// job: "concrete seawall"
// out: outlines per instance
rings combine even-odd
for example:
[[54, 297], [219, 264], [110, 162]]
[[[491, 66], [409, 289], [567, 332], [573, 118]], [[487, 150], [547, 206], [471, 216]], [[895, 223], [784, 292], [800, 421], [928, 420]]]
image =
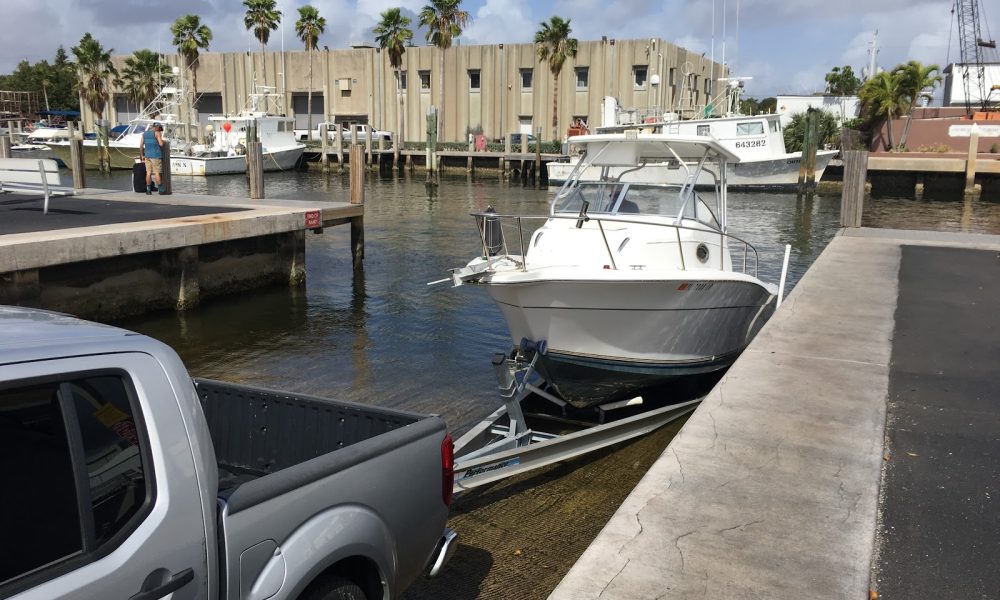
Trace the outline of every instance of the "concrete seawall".
[[1000, 249], [1000, 237], [879, 230], [854, 230], [833, 240], [753, 343], [698, 409], [550, 597], [556, 599], [609, 598], [866, 598], [871, 587], [890, 375], [902, 245], [932, 245]]
[[49, 215], [33, 212], [38, 199], [18, 197], [8, 200], [9, 217], [0, 224], [0, 303], [59, 310], [92, 319], [111, 320], [155, 310], [192, 308], [203, 299], [274, 284], [296, 285], [305, 281], [305, 231], [322, 231], [322, 227], [346, 223], [363, 214], [363, 207], [340, 202], [314, 203], [286, 200], [251, 201], [247, 199], [184, 195], [146, 197], [128, 192], [87, 190], [77, 196], [52, 199]]

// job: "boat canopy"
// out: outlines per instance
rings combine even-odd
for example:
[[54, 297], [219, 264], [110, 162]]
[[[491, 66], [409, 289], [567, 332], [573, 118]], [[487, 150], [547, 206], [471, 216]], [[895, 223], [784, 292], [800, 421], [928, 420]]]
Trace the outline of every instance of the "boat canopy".
[[648, 134], [627, 132], [623, 134], [603, 134], [576, 136], [570, 138], [570, 144], [575, 147], [585, 149], [589, 164], [596, 166], [630, 167], [645, 162], [663, 162], [678, 158], [686, 162], [699, 162], [705, 155], [723, 158], [732, 164], [740, 161], [739, 157], [712, 138], [700, 136], [685, 136], [673, 134]]

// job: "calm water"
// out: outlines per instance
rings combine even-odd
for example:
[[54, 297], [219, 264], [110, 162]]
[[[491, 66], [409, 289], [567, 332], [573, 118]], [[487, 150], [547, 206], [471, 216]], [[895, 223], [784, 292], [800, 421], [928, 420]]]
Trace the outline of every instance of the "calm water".
[[[510, 347], [502, 317], [482, 289], [425, 284], [447, 276], [447, 269], [463, 265], [478, 251], [479, 238], [469, 213], [492, 205], [501, 213], [545, 214], [550, 192], [503, 183], [495, 176], [445, 176], [436, 194], [428, 194], [419, 171], [411, 177], [368, 180], [365, 222], [366, 254], [364, 274], [355, 278], [350, 267], [349, 227], [332, 227], [321, 235], [307, 234], [307, 284], [300, 289], [273, 288], [207, 302], [198, 309], [184, 314], [168, 312], [123, 322], [123, 326], [157, 337], [177, 349], [194, 376], [221, 379], [443, 415], [453, 430], [462, 432], [499, 405], [489, 356]], [[757, 193], [730, 195], [730, 230], [755, 245], [760, 254], [760, 277], [766, 281], [778, 281], [784, 244], [792, 244], [788, 290], [792, 288], [832, 237], [838, 226], [839, 195], [800, 200], [793, 195]], [[1000, 205], [977, 206], [971, 215], [964, 203], [884, 201], [873, 204], [866, 225], [918, 227], [923, 224], [987, 231], [1000, 230]], [[310, 172], [267, 174], [267, 197], [348, 202], [347, 175]], [[176, 192], [246, 196], [246, 178], [234, 176], [210, 178], [174, 178]], [[89, 185], [129, 189], [131, 179], [124, 172], [106, 179], [90, 174]]]

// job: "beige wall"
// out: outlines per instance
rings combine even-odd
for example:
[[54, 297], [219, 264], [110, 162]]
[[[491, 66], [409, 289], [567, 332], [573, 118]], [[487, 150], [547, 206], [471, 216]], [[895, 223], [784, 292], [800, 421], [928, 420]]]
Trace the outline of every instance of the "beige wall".
[[[600, 124], [602, 98], [607, 95], [616, 96], [623, 107], [676, 110], [683, 70], [688, 70], [695, 94], [686, 93], [679, 108], [690, 113], [706, 105], [705, 82], [723, 76], [722, 67], [701, 56], [666, 41], [655, 39], [581, 41], [576, 58], [567, 60], [559, 76], [558, 138], [562, 138], [575, 116], [585, 116], [592, 127]], [[543, 139], [552, 139], [553, 77], [546, 63], [539, 62], [534, 44], [454, 46], [444, 55], [445, 95], [442, 115], [443, 141], [465, 141], [468, 130], [479, 127], [488, 138], [501, 138], [504, 134], [517, 131], [520, 117], [530, 117], [533, 131], [541, 127]], [[386, 54], [375, 47], [313, 51], [313, 94], [322, 95], [326, 115], [337, 120], [367, 121], [381, 129], [396, 130], [398, 106], [394, 75]], [[198, 93], [221, 94], [223, 112], [238, 112], [244, 105], [256, 72], [258, 81], [285, 90], [286, 112], [292, 114], [292, 96], [309, 90], [309, 56], [305, 51], [266, 52], [264, 58], [257, 52], [203, 53], [197, 72]], [[426, 113], [431, 104], [441, 107], [438, 48], [423, 46], [406, 48], [402, 66], [407, 78], [404, 96], [405, 137], [409, 142], [426, 140]], [[588, 68], [588, 86], [577, 90], [576, 67]], [[534, 69], [531, 90], [521, 89], [521, 69]], [[637, 66], [646, 68], [646, 84], [640, 88], [634, 84], [633, 69]], [[470, 90], [469, 70], [479, 70], [480, 91]], [[421, 90], [419, 71], [431, 72], [431, 90]], [[176, 65], [179, 57], [168, 54], [167, 63]], [[658, 74], [661, 83], [654, 87], [649, 78]], [[92, 122], [92, 115], [85, 115], [85, 122]], [[118, 120], [112, 109], [109, 119]]]

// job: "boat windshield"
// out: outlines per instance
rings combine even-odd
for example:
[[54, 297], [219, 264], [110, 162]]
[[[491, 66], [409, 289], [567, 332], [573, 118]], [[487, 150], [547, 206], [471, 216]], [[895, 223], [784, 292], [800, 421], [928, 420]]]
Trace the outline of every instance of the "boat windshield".
[[584, 202], [588, 202], [587, 213], [615, 215], [626, 217], [631, 215], [663, 217], [673, 219], [677, 218], [683, 205], [684, 212], [682, 218], [696, 220], [717, 229], [721, 227], [712, 211], [696, 192], [694, 195], [696, 200], [684, 202], [681, 196], [681, 186], [673, 185], [658, 185], [612, 182], [580, 182], [556, 200], [554, 212], [579, 214]]

